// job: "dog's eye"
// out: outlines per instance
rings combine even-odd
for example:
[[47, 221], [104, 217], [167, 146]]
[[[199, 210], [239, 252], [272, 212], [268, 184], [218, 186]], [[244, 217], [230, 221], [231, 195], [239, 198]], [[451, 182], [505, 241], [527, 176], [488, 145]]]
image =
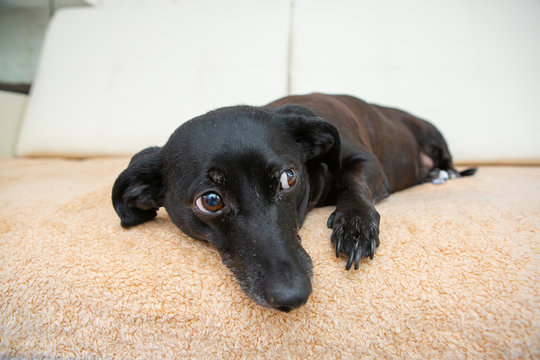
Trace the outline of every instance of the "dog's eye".
[[195, 204], [199, 211], [206, 214], [211, 214], [215, 213], [221, 209], [224, 205], [224, 204], [221, 198], [218, 194], [211, 192], [202, 195], [196, 199]]
[[289, 169], [281, 173], [280, 180], [280, 186], [282, 190], [287, 190], [294, 186], [296, 184], [297, 178], [297, 174], [295, 169]]

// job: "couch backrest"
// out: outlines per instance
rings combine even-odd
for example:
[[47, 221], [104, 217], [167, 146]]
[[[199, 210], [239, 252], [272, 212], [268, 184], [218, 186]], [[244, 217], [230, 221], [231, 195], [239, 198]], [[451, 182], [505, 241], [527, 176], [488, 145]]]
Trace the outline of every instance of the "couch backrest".
[[240, 1], [208, 2], [198, 1], [175, 5], [152, 7], [77, 9], [60, 10], [53, 18], [47, 32], [38, 71], [31, 93], [17, 148], [18, 155], [57, 155], [78, 156], [132, 153], [146, 146], [163, 144], [172, 132], [184, 121], [215, 108], [235, 104], [263, 104], [286, 93], [289, 27], [289, 3], [285, 1], [260, 2]]
[[537, 103], [540, 98], [540, 4], [533, 0], [441, 0], [414, 0], [405, 2], [396, 0], [284, 0], [280, 1], [200, 0], [159, 6], [107, 7], [61, 11], [54, 18], [48, 31], [38, 73], [30, 99], [18, 145], [19, 155], [88, 155], [132, 153], [148, 145], [162, 144], [180, 123], [216, 107], [241, 103], [259, 105], [290, 93], [327, 92], [353, 94], [371, 102], [399, 107], [432, 121], [443, 131], [457, 160], [463, 162], [540, 162], [540, 108]]
[[310, 91], [343, 92], [358, 95], [371, 102], [400, 107], [435, 123], [446, 137], [457, 161], [504, 162], [539, 162], [540, 156], [540, 2], [532, 0], [444, 0], [440, 1], [424, 0], [401, 1], [391, 0], [357, 1], [331, 1], [295, 0], [292, 40], [291, 91], [298, 94]]

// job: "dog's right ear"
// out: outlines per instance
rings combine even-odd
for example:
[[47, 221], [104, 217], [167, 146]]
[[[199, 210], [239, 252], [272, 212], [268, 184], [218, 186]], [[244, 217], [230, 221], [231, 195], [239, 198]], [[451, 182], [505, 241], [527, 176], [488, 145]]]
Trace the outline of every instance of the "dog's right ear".
[[163, 181], [161, 148], [157, 147], [152, 147], [141, 151], [132, 158], [127, 168], [119, 175], [114, 184], [112, 192], [112, 199], [114, 208], [121, 220], [121, 226], [126, 227], [130, 227], [153, 219], [157, 214], [157, 210], [163, 205], [164, 191]]

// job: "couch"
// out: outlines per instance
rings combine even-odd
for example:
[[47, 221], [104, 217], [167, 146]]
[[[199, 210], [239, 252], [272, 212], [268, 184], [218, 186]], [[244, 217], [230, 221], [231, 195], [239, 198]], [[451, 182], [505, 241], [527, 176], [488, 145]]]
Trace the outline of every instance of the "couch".
[[[110, 1], [94, 8], [59, 11], [48, 28], [37, 75], [15, 141], [16, 157], [0, 159], [0, 358], [194, 358], [198, 359], [309, 358], [538, 358], [540, 354], [540, 151], [538, 144], [538, 47], [529, 31], [537, 31], [538, 6], [531, 2], [441, 2], [347, 1], [254, 1], [229, 0], [150, 4]], [[163, 208], [155, 220], [130, 229], [122, 229], [109, 198], [115, 177], [126, 167], [132, 154], [149, 145], [161, 145], [180, 123], [216, 107], [240, 103], [263, 104], [283, 95], [310, 91], [347, 92], [375, 102], [402, 107], [434, 122], [445, 134], [460, 168], [473, 164], [480, 167], [476, 176], [447, 181], [444, 185], [424, 184], [396, 193], [376, 206], [381, 215], [381, 244], [372, 260], [363, 260], [358, 271], [345, 271], [343, 259], [334, 258], [326, 222], [332, 207], [314, 209], [299, 232], [314, 264], [313, 293], [306, 305], [288, 314], [258, 306], [244, 294], [214, 248], [190, 238], [173, 225]], [[517, 26], [495, 41], [492, 36], [503, 20]], [[501, 91], [497, 81], [514, 86], [510, 93]], [[477, 45], [484, 50], [471, 54]], [[449, 20], [460, 18], [460, 26]]]

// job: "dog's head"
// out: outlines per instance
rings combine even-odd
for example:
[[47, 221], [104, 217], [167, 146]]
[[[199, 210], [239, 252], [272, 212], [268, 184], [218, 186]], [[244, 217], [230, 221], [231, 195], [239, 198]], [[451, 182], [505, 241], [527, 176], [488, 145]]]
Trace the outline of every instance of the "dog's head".
[[311, 205], [309, 196], [320, 190], [310, 186], [310, 177], [319, 170], [338, 171], [340, 142], [338, 132], [334, 126], [317, 117], [307, 109], [293, 104], [275, 109], [241, 106], [219, 109], [186, 122], [175, 131], [165, 145], [144, 150], [134, 156], [126, 170], [120, 174], [113, 188], [113, 203], [124, 227], [132, 226], [154, 218], [159, 207], [164, 206], [173, 222], [188, 235], [211, 243], [219, 252], [224, 263], [232, 270], [243, 290], [257, 303], [284, 311], [289, 311], [305, 303], [311, 292], [312, 265], [310, 258], [301, 245], [298, 231]]

